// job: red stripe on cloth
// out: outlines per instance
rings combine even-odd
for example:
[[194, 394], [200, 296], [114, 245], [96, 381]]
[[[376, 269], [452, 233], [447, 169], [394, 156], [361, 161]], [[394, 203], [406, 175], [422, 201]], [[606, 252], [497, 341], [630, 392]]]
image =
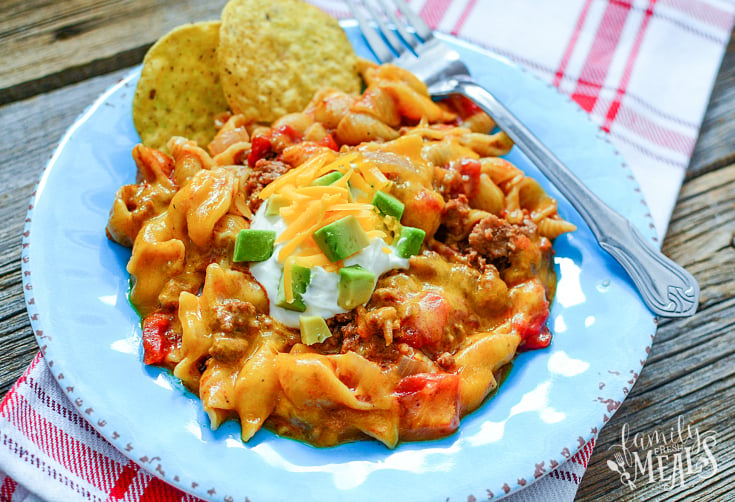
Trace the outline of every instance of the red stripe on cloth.
[[585, 469], [589, 462], [595, 443], [594, 439], [592, 439], [582, 447], [571, 459], [575, 463], [582, 465]]
[[16, 416], [17, 403], [20, 395], [17, 391], [19, 387], [17, 383], [8, 393], [5, 397], [3, 401], [3, 406], [0, 410], [0, 417], [4, 417], [13, 424]]
[[466, 5], [463, 11], [451, 32], [451, 34], [457, 36], [459, 33], [466, 20], [476, 4], [476, 0], [470, 0]]
[[617, 112], [616, 121], [620, 126], [637, 135], [637, 137], [647, 142], [670, 150], [673, 152], [686, 155], [691, 155], [696, 141], [696, 134], [688, 135], [679, 132], [652, 120], [649, 116], [639, 113], [632, 108], [621, 103]]
[[572, 482], [579, 485], [582, 479], [574, 473], [572, 473], [563, 469], [557, 469], [548, 474], [558, 479], [567, 481]]
[[180, 502], [185, 493], [167, 484], [158, 478], [153, 477], [148, 484], [139, 501], [140, 502]]
[[140, 467], [132, 461], [125, 465], [115, 481], [115, 483], [109, 493], [110, 499], [120, 500], [125, 496], [129, 489], [133, 480], [139, 472]]
[[658, 162], [677, 168], [685, 170], [688, 166], [689, 162], [685, 160], [674, 159], [662, 156], [659, 152], [655, 152], [648, 148], [649, 142], [644, 145], [629, 136], [623, 136], [617, 133], [614, 128], [610, 133], [610, 139], [614, 140], [616, 144], [622, 145], [626, 145], [642, 155]]
[[733, 13], [720, 9], [708, 3], [697, 0], [662, 0], [661, 5], [673, 8], [697, 20], [729, 33], [732, 27]]
[[[10, 452], [18, 457], [21, 462], [25, 462], [26, 467], [34, 469], [39, 473], [47, 476], [49, 481], [54, 483], [58, 483], [59, 487], [65, 487], [79, 495], [81, 498], [95, 502], [103, 502], [108, 498], [103, 499], [89, 491], [86, 483], [80, 482], [70, 474], [68, 470], [63, 467], [59, 470], [44, 461], [46, 455], [38, 456], [26, 449], [27, 442], [22, 444], [6, 434], [0, 432], [0, 445], [6, 448]], [[22, 485], [19, 484], [14, 495], [24, 498], [27, 492]]]
[[[127, 502], [140, 502], [140, 498], [145, 491], [148, 485], [154, 476], [142, 469], [139, 469], [132, 478], [121, 498], [119, 500]], [[134, 463], [135, 462], [131, 462], [131, 468]]]
[[95, 436], [101, 438], [100, 434], [92, 427], [90, 423], [78, 414], [75, 410], [71, 409], [66, 405], [67, 401], [62, 402], [57, 400], [53, 396], [46, 392], [45, 383], [42, 378], [36, 378], [40, 375], [28, 375], [26, 382], [27, 388], [33, 392], [35, 399], [23, 391], [23, 395], [38, 409], [39, 404], [45, 406], [48, 410], [52, 411], [57, 415], [67, 420], [72, 424], [86, 432]]
[[13, 385], [0, 403], [0, 414], [2, 414], [8, 404], [17, 391], [19, 387], [25, 383], [30, 373], [35, 367], [43, 357], [42, 353], [39, 351], [21, 376]]
[[577, 86], [571, 97], [587, 112], [591, 112], [596, 103], [603, 85], [617, 46], [626, 20], [631, 8], [629, 3], [611, 1], [607, 6], [597, 30], [593, 43], [583, 66]]
[[[190, 494], [185, 494], [184, 499], [183, 497], [182, 502], [204, 502], [203, 500], [196, 497]], [[250, 501], [249, 500], [246, 496], [245, 501], [246, 502]]]
[[435, 29], [439, 24], [443, 18], [451, 3], [451, 0], [428, 0], [422, 8], [419, 14], [422, 19], [429, 25], [431, 29]]
[[75, 475], [96, 487], [107, 492], [113, 487], [114, 481], [123, 469], [122, 465], [108, 457], [98, 452], [54, 425], [32, 408], [23, 396], [17, 396], [17, 405], [12, 408], [13, 412], [9, 414], [10, 421], [21, 433], [52, 458], [64, 466]]
[[638, 53], [650, 20], [654, 13], [654, 8], [657, 0], [650, 0], [634, 42], [633, 46], [629, 54], [621, 81], [619, 85], [612, 103], [607, 112], [602, 128], [605, 131], [609, 133], [613, 123], [616, 118], [623, 100]]
[[585, 4], [579, 16], [558, 68], [555, 74], [553, 85], [557, 87], [559, 86], [564, 76], [567, 66], [576, 46], [578, 39], [592, 3], [592, 0], [586, 0]]
[[17, 487], [17, 483], [13, 479], [6, 476], [0, 489], [0, 502], [11, 502], [13, 494], [14, 494]]

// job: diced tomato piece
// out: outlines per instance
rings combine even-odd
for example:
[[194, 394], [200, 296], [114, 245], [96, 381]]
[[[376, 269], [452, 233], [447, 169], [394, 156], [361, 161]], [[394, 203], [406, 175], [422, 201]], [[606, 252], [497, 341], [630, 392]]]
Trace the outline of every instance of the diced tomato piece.
[[251, 138], [251, 150], [248, 156], [248, 165], [253, 168], [258, 160], [276, 158], [285, 149], [291, 145], [299, 143], [303, 140], [302, 134], [288, 124], [284, 124], [264, 134], [259, 134]]
[[518, 313], [513, 317], [513, 326], [519, 333], [524, 340], [529, 338], [538, 336], [544, 327], [549, 315], [548, 303], [547, 303], [537, 310], [530, 310]]
[[162, 363], [166, 357], [178, 344], [179, 335], [172, 329], [173, 317], [172, 315], [160, 312], [156, 312], [147, 316], [143, 321], [143, 335], [144, 363], [149, 365]]
[[271, 140], [270, 138], [272, 152], [275, 156], [279, 153], [281, 153], [290, 146], [301, 143], [303, 140], [303, 135], [290, 125], [286, 124], [277, 127], [271, 131]]
[[545, 348], [549, 346], [552, 339], [552, 335], [548, 327], [544, 325], [538, 332], [529, 334], [523, 341], [518, 350], [535, 350]]
[[251, 145], [251, 150], [248, 156], [248, 165], [252, 168], [256, 163], [257, 161], [268, 156], [272, 150], [272, 145], [269, 137], [261, 135], [257, 135], [252, 138]]
[[274, 135], [286, 136], [290, 143], [296, 143], [302, 141], [302, 135], [291, 126], [287, 124], [277, 127], [274, 131]]
[[512, 320], [512, 328], [521, 336], [522, 340], [519, 350], [530, 350], [548, 347], [551, 342], [552, 336], [546, 325], [550, 313], [549, 305], [543, 285], [536, 281], [528, 281], [515, 287], [511, 293], [513, 297], [521, 296], [516, 300]]
[[469, 197], [474, 197], [479, 189], [480, 179], [482, 172], [481, 163], [476, 159], [462, 159], [459, 164], [459, 170], [461, 174], [464, 193]]
[[474, 101], [469, 98], [465, 96], [460, 95], [456, 95], [454, 102], [458, 109], [459, 114], [464, 120], [478, 113], [482, 113], [482, 110]]
[[340, 150], [332, 134], [328, 134], [322, 138], [318, 143], [320, 146], [324, 146], [336, 151]]
[[397, 385], [396, 391], [401, 411], [400, 423], [401, 431], [401, 437], [410, 440], [420, 440], [449, 435], [457, 429], [460, 421], [459, 378], [458, 374], [438, 373], [420, 373], [404, 377]]
[[420, 348], [427, 345], [437, 345], [443, 340], [447, 323], [451, 310], [451, 306], [443, 296], [433, 291], [427, 291], [417, 298], [408, 299], [409, 305], [407, 309], [408, 316], [402, 319], [400, 331], [397, 338], [415, 348]]

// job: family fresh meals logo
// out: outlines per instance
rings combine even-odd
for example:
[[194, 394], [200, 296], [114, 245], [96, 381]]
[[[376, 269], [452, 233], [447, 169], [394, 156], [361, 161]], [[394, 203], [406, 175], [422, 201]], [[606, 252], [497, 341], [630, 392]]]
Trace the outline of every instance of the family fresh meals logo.
[[625, 423], [621, 428], [621, 442], [609, 448], [614, 458], [606, 460], [608, 468], [618, 475], [622, 484], [633, 490], [642, 485], [655, 483], [667, 491], [679, 487], [690, 486], [715, 475], [718, 468], [714, 450], [717, 441], [715, 432], [703, 430], [683, 423], [683, 418], [679, 417], [676, 425], [666, 430], [658, 430], [648, 433], [638, 433], [631, 435], [629, 426]]

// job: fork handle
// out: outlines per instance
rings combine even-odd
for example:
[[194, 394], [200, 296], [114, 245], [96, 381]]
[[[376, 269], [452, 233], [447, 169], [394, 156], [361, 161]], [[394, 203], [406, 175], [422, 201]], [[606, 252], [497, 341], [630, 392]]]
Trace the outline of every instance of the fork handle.
[[572, 204], [588, 225], [602, 248], [615, 258], [632, 279], [648, 307], [656, 314], [662, 317], [686, 317], [695, 314], [699, 301], [699, 287], [694, 277], [687, 271], [664, 255], [656, 248], [626, 219], [609, 207], [588, 188], [518, 119], [489, 92], [470, 78], [454, 77], [428, 89], [435, 98], [454, 94], [461, 94], [471, 99], [495, 120], [497, 124]]

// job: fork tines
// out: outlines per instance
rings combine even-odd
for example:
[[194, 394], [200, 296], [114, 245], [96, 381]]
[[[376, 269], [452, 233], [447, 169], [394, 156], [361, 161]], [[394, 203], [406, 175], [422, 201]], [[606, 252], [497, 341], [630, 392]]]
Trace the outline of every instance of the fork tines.
[[431, 30], [417, 14], [413, 12], [403, 0], [393, 0], [393, 6], [388, 5], [387, 0], [346, 0], [349, 7], [367, 41], [369, 46], [381, 62], [388, 62], [402, 55], [408, 50], [415, 54], [418, 47], [432, 38], [433, 34]]

